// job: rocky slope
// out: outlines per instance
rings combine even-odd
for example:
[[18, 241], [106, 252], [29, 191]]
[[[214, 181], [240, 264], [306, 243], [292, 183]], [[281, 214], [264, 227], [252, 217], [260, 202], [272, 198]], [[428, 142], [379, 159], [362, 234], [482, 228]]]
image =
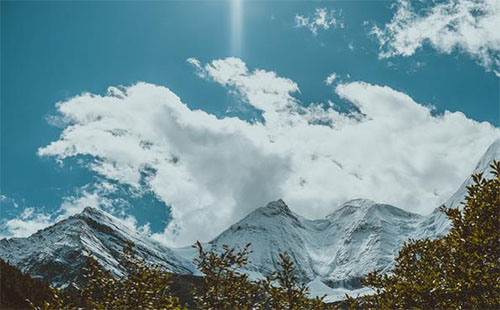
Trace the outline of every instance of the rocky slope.
[[123, 224], [119, 220], [108, 214], [93, 208], [87, 208], [81, 213], [63, 220], [26, 238], [0, 239], [0, 257], [24, 272], [36, 277], [44, 278], [57, 287], [64, 287], [71, 284], [78, 284], [82, 279], [81, 267], [85, 264], [87, 255], [92, 255], [105, 268], [117, 275], [123, 274], [124, 270], [121, 264], [122, 250], [128, 240], [133, 241], [138, 255], [149, 262], [163, 265], [169, 270], [176, 273], [190, 274], [194, 272], [194, 268], [190, 262], [178, 256], [170, 249], [143, 235], [139, 234]]
[[[393, 265], [395, 256], [407, 238], [437, 237], [446, 233], [449, 228], [448, 220], [437, 209], [428, 216], [420, 216], [389, 205], [361, 199], [345, 202], [324, 219], [313, 220], [307, 219], [292, 212], [282, 199], [256, 209], [240, 221], [230, 227], [206, 245], [238, 247], [251, 243], [253, 252], [249, 256], [250, 264], [243, 270], [255, 278], [263, 277], [275, 269], [278, 261], [278, 253], [286, 252], [292, 257], [301, 280], [309, 282], [312, 289], [329, 294], [343, 294], [348, 290], [362, 290], [359, 281], [360, 277], [373, 270], [389, 271]], [[149, 238], [134, 231], [109, 214], [88, 207], [81, 213], [38, 232], [27, 238], [0, 239], [0, 257], [33, 276], [42, 277], [61, 288], [72, 283], [78, 284], [81, 279], [81, 269], [87, 255], [92, 255], [106, 268], [119, 275], [125, 272], [120, 263], [122, 249], [128, 239], [134, 242], [139, 256], [152, 263], [161, 264], [174, 273], [185, 274], [197, 273], [191, 261], [197, 253], [193, 248], [170, 249]], [[495, 159], [500, 161], [500, 140], [496, 140], [482, 157], [473, 173], [488, 172], [490, 163]], [[472, 178], [468, 178], [445, 205], [452, 207], [459, 207]]]

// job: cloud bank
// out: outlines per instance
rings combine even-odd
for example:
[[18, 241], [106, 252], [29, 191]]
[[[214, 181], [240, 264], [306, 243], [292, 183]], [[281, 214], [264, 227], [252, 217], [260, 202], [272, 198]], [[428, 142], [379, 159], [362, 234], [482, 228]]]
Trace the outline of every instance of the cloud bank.
[[346, 200], [361, 197], [392, 204], [412, 212], [427, 213], [447, 199], [460, 184], [492, 141], [500, 135], [500, 131], [489, 124], [473, 121], [460, 112], [446, 112], [442, 115], [433, 115], [430, 108], [416, 102], [405, 94], [389, 87], [360, 82], [341, 83], [335, 86], [334, 91], [357, 108], [355, 112], [341, 113], [329, 104], [311, 104], [305, 107], [294, 96], [300, 89], [295, 82], [276, 73], [259, 69], [251, 70], [239, 58], [228, 58], [204, 64], [193, 58], [188, 60], [199, 76], [219, 84], [240, 96], [243, 101], [261, 111], [263, 121], [247, 121], [232, 117], [219, 118], [200, 110], [192, 110], [175, 94], [166, 87], [141, 82], [127, 87], [110, 87], [107, 94], [101, 95], [86, 93], [56, 104], [60, 119], [66, 124], [58, 140], [38, 150], [39, 156], [52, 156], [61, 161], [73, 157], [87, 156], [93, 159], [86, 162], [87, 167], [105, 178], [136, 188], [147, 188], [170, 207], [173, 219], [162, 234], [155, 234], [156, 238], [170, 245], [187, 245], [198, 239], [207, 241], [252, 210], [274, 199], [283, 198], [295, 212], [310, 218], [325, 216]]
[[397, 4], [397, 10], [391, 21], [383, 28], [373, 27], [373, 33], [378, 38], [381, 48], [380, 57], [384, 58], [396, 56], [411, 56], [426, 44], [428, 44], [440, 52], [449, 54], [455, 50], [468, 54], [488, 70], [494, 71], [500, 77], [500, 33], [499, 29], [500, 19], [500, 0], [486, 0], [482, 1], [472, 0], [451, 0], [440, 2], [429, 8], [418, 9], [408, 0], [400, 0]]

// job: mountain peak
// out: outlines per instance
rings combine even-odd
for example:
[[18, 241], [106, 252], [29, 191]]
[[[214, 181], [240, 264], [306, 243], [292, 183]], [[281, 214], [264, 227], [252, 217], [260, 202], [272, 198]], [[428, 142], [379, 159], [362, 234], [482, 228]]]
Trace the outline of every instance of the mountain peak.
[[345, 202], [335, 209], [333, 212], [326, 216], [326, 218], [329, 218], [340, 212], [343, 213], [353, 213], [359, 210], [365, 210], [365, 211], [378, 204], [373, 201], [368, 199], [363, 199], [357, 198], [359, 199], [355, 199], [349, 200]]
[[93, 217], [97, 215], [100, 216], [104, 215], [104, 211], [101, 210], [97, 208], [89, 206], [86, 206], [80, 214], [82, 216], [89, 217]]
[[84, 208], [82, 212], [73, 216], [75, 218], [77, 218], [87, 222], [88, 225], [95, 226], [95, 224], [99, 225], [100, 227], [109, 226], [113, 229], [130, 230], [130, 228], [125, 228], [123, 221], [113, 215], [108, 213], [101, 209], [94, 207], [89, 206]]
[[83, 280], [81, 271], [87, 260], [88, 255], [92, 255], [103, 268], [118, 276], [126, 272], [125, 266], [121, 263], [123, 256], [122, 251], [128, 241], [132, 241], [138, 257], [151, 263], [160, 265], [173, 272], [182, 273], [193, 273], [195, 269], [191, 262], [178, 255], [168, 247], [162, 245], [148, 236], [137, 233], [134, 229], [127, 226], [119, 219], [99, 209], [87, 206], [82, 212], [62, 220], [26, 238], [17, 238], [0, 240], [0, 257], [11, 262], [23, 271], [35, 276], [44, 278], [57, 287], [63, 287], [72, 283], [80, 284]]
[[266, 208], [274, 208], [286, 210], [289, 210], [288, 206], [286, 204], [282, 199], [278, 199], [278, 200], [270, 202], [266, 205]]
[[284, 215], [288, 216], [292, 216], [293, 214], [292, 212], [286, 204], [282, 199], [281, 199], [274, 201], [270, 202], [264, 207], [257, 209], [259, 212], [267, 216]]
[[368, 208], [369, 208], [377, 204], [377, 203], [371, 200], [367, 199], [366, 199], [356, 198], [358, 199], [354, 199], [344, 202], [339, 208], [351, 207]]
[[326, 218], [331, 221], [336, 221], [340, 218], [349, 216], [353, 216], [361, 218], [373, 218], [371, 219], [380, 218], [391, 219], [396, 218], [415, 219], [421, 217], [420, 215], [406, 211], [391, 205], [382, 203], [377, 203], [368, 199], [354, 199], [346, 202], [339, 206], [336, 210], [329, 214]]

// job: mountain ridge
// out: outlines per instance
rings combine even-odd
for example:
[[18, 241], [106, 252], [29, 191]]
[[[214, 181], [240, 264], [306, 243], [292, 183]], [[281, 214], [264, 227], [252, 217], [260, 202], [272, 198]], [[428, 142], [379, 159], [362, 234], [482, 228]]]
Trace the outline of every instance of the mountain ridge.
[[92, 255], [106, 269], [118, 276], [123, 274], [125, 270], [121, 263], [123, 248], [129, 240], [134, 242], [136, 253], [141, 257], [152, 263], [163, 265], [166, 269], [173, 272], [191, 274], [195, 272], [191, 262], [185, 260], [166, 247], [146, 236], [141, 235], [124, 225], [117, 219], [103, 211], [88, 207], [80, 213], [67, 218], [41, 230], [26, 238], [13, 238], [0, 240], [0, 257], [14, 265], [24, 272], [36, 277], [43, 277], [57, 287], [63, 287], [73, 284], [78, 285], [82, 280], [81, 269], [86, 262], [87, 256]]
[[[482, 173], [484, 177], [488, 178], [491, 171], [491, 163], [495, 160], [500, 161], [500, 138], [498, 138], [489, 146], [479, 160], [474, 169], [454, 193], [443, 205], [449, 208], [463, 208], [463, 202], [467, 192], [467, 187], [473, 183], [472, 175]], [[451, 226], [445, 214], [440, 211], [440, 206], [438, 206], [425, 218], [412, 236], [415, 239], [421, 239], [427, 237], [432, 239], [441, 237], [447, 233]]]
[[[252, 252], [249, 256], [250, 263], [242, 269], [253, 278], [262, 278], [276, 269], [279, 260], [278, 253], [286, 252], [291, 256], [300, 279], [323, 291], [332, 292], [333, 288], [342, 292], [362, 289], [359, 279], [372, 270], [387, 272], [393, 267], [395, 258], [403, 243], [410, 238], [418, 239], [426, 237], [435, 238], [445, 234], [449, 228], [448, 219], [436, 208], [430, 215], [424, 216], [409, 212], [394, 206], [365, 199], [352, 199], [340, 205], [324, 218], [311, 220], [294, 213], [283, 200], [279, 199], [255, 209], [205, 245], [239, 247], [252, 243]], [[43, 277], [57, 287], [64, 287], [71, 284], [78, 285], [81, 281], [81, 269], [88, 255], [94, 256], [102, 266], [116, 275], [122, 275], [125, 269], [121, 265], [121, 252], [127, 241], [133, 241], [139, 256], [151, 263], [160, 264], [172, 272], [182, 274], [199, 274], [191, 261], [197, 254], [194, 248], [169, 248], [123, 224], [120, 220], [101, 210], [87, 207], [81, 213], [58, 222], [26, 238], [0, 239], [0, 257], [35, 277]], [[500, 160], [500, 138], [489, 147], [476, 166], [473, 173], [488, 172], [490, 163], [494, 160]], [[450, 207], [459, 207], [471, 180], [469, 176], [445, 204]]]
[[269, 203], [266, 207], [257, 208], [243, 219], [230, 227], [209, 243], [218, 247], [225, 244], [234, 246], [252, 243], [252, 252], [249, 256], [249, 264], [244, 268], [263, 277], [277, 267], [278, 253], [287, 252], [292, 258], [302, 281], [311, 282], [318, 277], [332, 287], [340, 287], [359, 288], [359, 278], [373, 269], [385, 269], [395, 253], [389, 247], [399, 246], [422, 216], [385, 204], [380, 204], [367, 200], [355, 200], [346, 203], [323, 219], [310, 220], [293, 213], [282, 200]]

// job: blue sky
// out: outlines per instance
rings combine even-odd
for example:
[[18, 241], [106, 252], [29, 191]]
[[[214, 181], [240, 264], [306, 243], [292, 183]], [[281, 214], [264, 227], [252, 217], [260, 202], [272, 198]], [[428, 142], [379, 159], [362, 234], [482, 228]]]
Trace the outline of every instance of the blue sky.
[[[479, 63], [477, 55], [463, 48], [455, 48], [449, 53], [427, 43], [410, 55], [380, 58], [380, 41], [372, 32], [374, 25], [382, 28], [393, 20], [397, 8], [384, 1], [343, 1], [327, 2], [305, 1], [243, 1], [241, 7], [240, 32], [235, 34], [234, 1], [89, 2], [1, 2], [1, 187], [2, 199], [0, 219], [4, 222], [3, 233], [9, 235], [7, 221], [14, 219], [31, 219], [38, 214], [43, 214], [42, 226], [53, 221], [63, 202], [73, 201], [84, 192], [100, 195], [98, 189], [104, 181], [120, 189], [104, 193], [116, 213], [134, 215], [139, 226], [149, 223], [152, 233], [162, 233], [170, 217], [169, 201], [149, 183], [138, 190], [118, 178], [111, 178], [87, 167], [93, 154], [70, 156], [59, 165], [53, 156], [38, 156], [37, 150], [57, 140], [67, 124], [60, 122], [55, 104], [83, 93], [105, 94], [109, 86], [131, 85], [139, 81], [164, 86], [177, 95], [192, 110], [200, 109], [219, 118], [234, 116], [250, 122], [263, 122], [262, 109], [247, 103], [240, 84], [221, 83], [202, 66], [212, 61], [233, 56], [242, 60], [250, 70], [261, 69], [292, 80], [300, 90], [293, 95], [299, 105], [306, 107], [311, 103], [324, 103], [331, 99], [341, 113], [353, 110], [351, 95], [342, 95], [331, 85], [325, 85], [325, 79], [333, 72], [337, 74], [336, 84], [358, 81], [387, 87], [407, 95], [423, 106], [434, 106], [433, 115], [439, 115], [446, 111], [460, 111], [469, 119], [499, 128], [499, 80], [494, 67]], [[317, 34], [297, 25], [297, 14], [314, 20], [317, 8], [323, 8], [335, 17], [337, 24], [325, 29], [319, 27]], [[475, 150], [456, 176], [455, 185], [483, 150]], [[484, 129], [493, 134], [473, 146], [482, 149], [494, 139], [495, 129]], [[198, 68], [186, 62], [191, 56], [202, 64]], [[442, 166], [452, 166], [451, 158], [443, 156]], [[230, 211], [231, 221], [242, 215], [238, 212]], [[492, 47], [492, 57], [498, 57], [498, 51]], [[330, 209], [334, 203], [324, 198]], [[430, 208], [412, 211], [426, 213]], [[296, 207], [306, 215], [308, 209]], [[358, 198], [345, 194], [341, 198]], [[311, 210], [311, 216], [322, 213]], [[305, 194], [296, 203], [308, 198]], [[167, 182], [177, 182], [174, 176]], [[28, 208], [34, 212], [22, 214]]]

